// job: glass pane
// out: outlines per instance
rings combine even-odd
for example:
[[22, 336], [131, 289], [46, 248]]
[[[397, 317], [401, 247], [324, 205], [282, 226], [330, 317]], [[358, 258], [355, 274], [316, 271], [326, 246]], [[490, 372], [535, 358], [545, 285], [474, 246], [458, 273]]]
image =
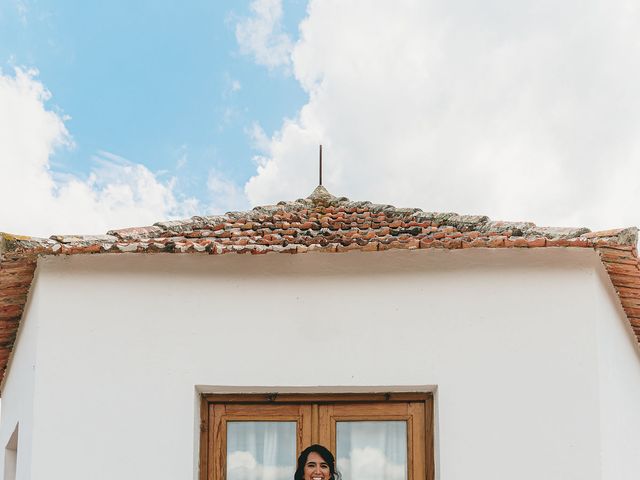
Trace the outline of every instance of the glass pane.
[[279, 422], [257, 421], [235, 422], [227, 422], [227, 480], [292, 480], [295, 471], [296, 455], [296, 422]]
[[356, 422], [337, 422], [336, 432], [337, 440], [337, 467], [345, 480], [407, 480], [407, 429], [405, 421], [358, 421]]

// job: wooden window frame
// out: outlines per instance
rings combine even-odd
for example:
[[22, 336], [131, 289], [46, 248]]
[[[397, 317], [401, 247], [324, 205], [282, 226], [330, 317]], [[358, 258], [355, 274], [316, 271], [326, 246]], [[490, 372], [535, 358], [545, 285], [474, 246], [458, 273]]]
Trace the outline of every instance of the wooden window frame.
[[[414, 428], [424, 443], [424, 452], [416, 452], [410, 443], [408, 461], [414, 469], [414, 480], [423, 480], [415, 477], [415, 471], [422, 469], [425, 473], [425, 480], [434, 480], [435, 476], [433, 393], [417, 392], [392, 392], [384, 393], [305, 394], [301, 393], [229, 394], [201, 394], [199, 480], [209, 480], [214, 478], [213, 471], [214, 465], [213, 456], [217, 450], [226, 450], [226, 445], [221, 441], [213, 442], [214, 429], [225, 428], [221, 425], [210, 424], [216, 405], [229, 405], [231, 414], [245, 420], [259, 419], [251, 415], [240, 413], [240, 409], [234, 409], [233, 405], [269, 405], [280, 406], [271, 410], [266, 417], [261, 415], [260, 419], [270, 418], [282, 420], [297, 419], [307, 425], [311, 422], [311, 429], [304, 430], [310, 433], [310, 438], [303, 438], [298, 434], [297, 449], [298, 455], [303, 445], [319, 443], [322, 438], [328, 447], [335, 451], [335, 446], [325, 440], [334, 436], [335, 419], [358, 418], [358, 406], [370, 403], [424, 403], [424, 410], [410, 408], [414, 424], [407, 425], [410, 433]], [[330, 420], [327, 408], [320, 409], [321, 406], [337, 405], [335, 418]], [[224, 479], [224, 462], [218, 462], [218, 479]], [[215, 438], [225, 438], [224, 429]], [[408, 415], [397, 415], [393, 418], [408, 418]], [[415, 465], [416, 460], [421, 463], [424, 458], [424, 465]], [[354, 405], [353, 409], [348, 408], [349, 404]], [[414, 436], [409, 433], [410, 439]]]

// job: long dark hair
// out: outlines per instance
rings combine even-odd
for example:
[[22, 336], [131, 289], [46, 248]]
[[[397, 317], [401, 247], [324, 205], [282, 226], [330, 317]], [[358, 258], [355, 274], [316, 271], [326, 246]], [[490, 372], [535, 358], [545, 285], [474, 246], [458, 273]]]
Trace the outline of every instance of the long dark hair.
[[315, 452], [322, 457], [329, 467], [331, 475], [330, 480], [341, 480], [341, 474], [336, 470], [335, 463], [335, 459], [332, 453], [324, 446], [317, 444], [313, 444], [302, 451], [297, 461], [297, 468], [294, 476], [294, 480], [304, 480], [304, 468], [308, 457], [311, 452]]

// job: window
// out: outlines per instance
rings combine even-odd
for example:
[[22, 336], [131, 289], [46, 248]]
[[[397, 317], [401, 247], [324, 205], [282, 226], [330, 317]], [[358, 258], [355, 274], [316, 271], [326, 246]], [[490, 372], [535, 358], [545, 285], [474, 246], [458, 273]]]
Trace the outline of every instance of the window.
[[17, 462], [18, 430], [18, 426], [17, 424], [6, 445], [5, 449], [4, 470], [4, 480], [16, 480]]
[[201, 415], [200, 480], [292, 480], [298, 454], [309, 445], [316, 443], [324, 444], [335, 454], [337, 467], [345, 480], [432, 480], [434, 476], [433, 431], [433, 399], [431, 394], [415, 393], [308, 395], [300, 394], [203, 395]]

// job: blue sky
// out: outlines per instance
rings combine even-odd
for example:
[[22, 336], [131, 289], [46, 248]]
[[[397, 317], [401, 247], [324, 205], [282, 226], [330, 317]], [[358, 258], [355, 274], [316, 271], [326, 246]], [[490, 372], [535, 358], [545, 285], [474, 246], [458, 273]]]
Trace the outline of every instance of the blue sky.
[[476, 0], [270, 0], [191, 2], [135, 1], [87, 2], [0, 0], [0, 231], [45, 236], [55, 233], [102, 233], [106, 230], [199, 214], [215, 214], [307, 196], [317, 184], [317, 144], [324, 144], [324, 183], [334, 195], [426, 210], [487, 215], [496, 220], [531, 221], [542, 226], [585, 226], [595, 230], [640, 224], [636, 206], [640, 198], [640, 95], [640, 3], [626, 0], [518, 0], [485, 0], [480, 9]]
[[[15, 66], [38, 68], [40, 80], [52, 94], [48, 107], [70, 118], [65, 122], [76, 146], [56, 150], [50, 160], [53, 170], [87, 177], [91, 168], [91, 158], [103, 150], [176, 177], [180, 193], [206, 200], [208, 194], [206, 184], [209, 168], [214, 167], [225, 172], [225, 176], [241, 185], [255, 172], [250, 131], [255, 121], [268, 133], [278, 129], [283, 118], [294, 116], [307, 97], [292, 75], [258, 65], [240, 52], [235, 35], [235, 26], [239, 19], [249, 16], [249, 1], [197, 1], [180, 4], [169, 1], [135, 1], [83, 2], [11, 0], [0, 3], [0, 59], [4, 72]], [[298, 24], [305, 14], [306, 1], [290, 0], [284, 4], [282, 26], [295, 40]]]

